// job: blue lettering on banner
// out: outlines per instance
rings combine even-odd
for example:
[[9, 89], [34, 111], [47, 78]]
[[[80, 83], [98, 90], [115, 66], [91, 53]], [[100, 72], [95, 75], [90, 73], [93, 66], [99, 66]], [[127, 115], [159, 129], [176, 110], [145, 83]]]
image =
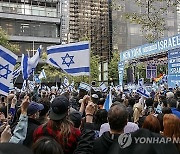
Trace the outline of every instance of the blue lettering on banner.
[[154, 42], [156, 43], [147, 44], [128, 50], [124, 51], [120, 53], [120, 59], [121, 63], [123, 61], [139, 58], [145, 56], [151, 55], [163, 52], [167, 52], [165, 51], [175, 49], [180, 47], [180, 35], [175, 35], [177, 36], [173, 36], [168, 38], [166, 38], [162, 40]]
[[[169, 50], [168, 53], [168, 87], [171, 88], [175, 88], [176, 86], [180, 86], [180, 48], [176, 48], [178, 49]], [[172, 44], [173, 46], [173, 43]]]

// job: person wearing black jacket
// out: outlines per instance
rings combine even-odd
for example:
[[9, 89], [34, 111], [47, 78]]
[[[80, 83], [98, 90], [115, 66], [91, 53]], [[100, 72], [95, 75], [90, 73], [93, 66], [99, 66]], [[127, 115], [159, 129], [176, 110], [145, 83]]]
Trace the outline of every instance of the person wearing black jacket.
[[126, 127], [128, 117], [128, 113], [124, 105], [120, 104], [118, 105], [114, 105], [116, 106], [111, 107], [108, 113], [108, 119], [110, 127], [110, 132], [107, 132], [103, 133], [103, 135], [95, 140], [94, 142], [93, 153], [96, 154], [106, 154], [109, 150], [110, 146], [115, 142], [117, 142], [119, 135], [123, 133], [124, 129], [125, 125]]
[[31, 147], [33, 143], [33, 135], [34, 131], [40, 124], [36, 119], [40, 118], [39, 117], [39, 111], [43, 109], [45, 107], [41, 104], [39, 104], [35, 102], [31, 102], [28, 107], [27, 112], [28, 117], [28, 121], [27, 134], [25, 139], [23, 143], [23, 145], [28, 146], [26, 147]]
[[[93, 130], [93, 116], [90, 116], [94, 113], [92, 105], [88, 105], [86, 108], [86, 116], [86, 122], [79, 142], [78, 143], [77, 149], [75, 150], [74, 154], [125, 154], [129, 153], [134, 154], [144, 153], [149, 154], [153, 153], [156, 154], [178, 154], [178, 151], [175, 145], [171, 142], [165, 143], [145, 144], [139, 143], [135, 143], [135, 138], [142, 137], [149, 138], [153, 137], [161, 139], [166, 139], [159, 134], [154, 133], [146, 129], [140, 129], [135, 132], [129, 134], [127, 135], [131, 135], [131, 141], [126, 140], [122, 140], [121, 136], [124, 135], [122, 132], [126, 122], [125, 119], [127, 116], [126, 112], [121, 104], [118, 104], [111, 108], [108, 115], [108, 119], [111, 127], [111, 131], [110, 132], [106, 132], [99, 138], [95, 140], [95, 133]], [[128, 144], [126, 143], [131, 143], [126, 146], [122, 147], [122, 145], [123, 145]], [[118, 114], [119, 114], [119, 117], [113, 117]], [[122, 144], [121, 141], [125, 142], [125, 144], [124, 143]], [[120, 125], [118, 122], [121, 121]]]

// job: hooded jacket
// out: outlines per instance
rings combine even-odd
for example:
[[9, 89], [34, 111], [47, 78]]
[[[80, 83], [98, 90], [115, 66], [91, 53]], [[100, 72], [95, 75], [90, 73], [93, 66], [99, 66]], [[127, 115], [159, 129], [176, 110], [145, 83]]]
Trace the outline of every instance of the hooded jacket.
[[[131, 133], [131, 137], [129, 137], [133, 140], [129, 140], [129, 138], [126, 140], [125, 141], [124, 139], [125, 143], [121, 145], [128, 145], [125, 147], [121, 147], [119, 143], [118, 142], [114, 142], [109, 149], [109, 152], [106, 154], [179, 154], [178, 150], [175, 145], [171, 142], [165, 142], [167, 141], [165, 137], [161, 136], [160, 134], [154, 133], [146, 129], [140, 129], [135, 132]], [[147, 140], [145, 142], [144, 138], [154, 139], [154, 144]], [[139, 138], [139, 139], [137, 142], [136, 140]], [[140, 141], [141, 139], [141, 143]]]
[[108, 153], [109, 149], [113, 143], [118, 141], [118, 138], [120, 134], [110, 134], [109, 130], [108, 132], [103, 133], [101, 137], [100, 137], [94, 141], [93, 152], [93, 154], [104, 154]]

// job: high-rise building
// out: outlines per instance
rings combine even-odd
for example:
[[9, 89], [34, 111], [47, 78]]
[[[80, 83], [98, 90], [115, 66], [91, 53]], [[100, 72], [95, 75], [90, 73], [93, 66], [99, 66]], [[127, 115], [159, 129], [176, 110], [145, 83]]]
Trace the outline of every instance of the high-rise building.
[[10, 37], [10, 42], [12, 42], [19, 45], [20, 47], [20, 51], [23, 53], [28, 53], [32, 56], [34, 50], [36, 50], [40, 44], [44, 47], [55, 44], [59, 44], [63, 41], [60, 36], [64, 34], [60, 32], [61, 26], [63, 23], [63, 21], [61, 25], [61, 3], [59, 0], [40, 0], [42, 1], [36, 0], [1, 0], [0, 3], [0, 27], [5, 30]]
[[61, 14], [61, 27], [60, 31], [61, 33], [60, 35], [61, 39], [61, 43], [64, 44], [69, 43], [69, 17], [70, 19], [69, 12], [69, 0], [61, 0], [61, 5], [62, 3], [61, 7], [61, 11], [62, 9]]
[[10, 37], [9, 40], [13, 43], [19, 45], [21, 53], [28, 53], [31, 57], [38, 47], [39, 45], [43, 45], [44, 48], [51, 45], [60, 44], [72, 43], [85, 40], [89, 40], [91, 43], [91, 49], [93, 53], [99, 55], [101, 58], [100, 70], [103, 74], [105, 71], [106, 77], [100, 76], [100, 80], [107, 80], [107, 64], [110, 60], [112, 48], [112, 33], [110, 32], [112, 29], [111, 19], [109, 16], [111, 13], [108, 0], [0, 0], [0, 27], [4, 29]]
[[[142, 32], [141, 27], [140, 25], [131, 23], [126, 21], [124, 17], [124, 13], [135, 12], [142, 13], [142, 15], [145, 8], [141, 7], [134, 3], [136, 1], [129, 0], [123, 1], [125, 0], [114, 0], [115, 6], [120, 8], [112, 10], [112, 21], [113, 29], [112, 40], [113, 48], [116, 49], [121, 52], [135, 47], [147, 43], [147, 41], [143, 35], [147, 32]], [[178, 8], [176, 13], [176, 11], [173, 12], [170, 8], [165, 15], [165, 22], [167, 26], [167, 30], [161, 35], [162, 38], [172, 36], [178, 34], [180, 29], [179, 24], [179, 19], [180, 15], [179, 10]], [[157, 7], [164, 7], [166, 2], [158, 3], [157, 2]], [[177, 9], [172, 9], [175, 10]]]
[[77, 42], [83, 40], [90, 40], [91, 44], [91, 49], [93, 53], [97, 54], [102, 57], [100, 58], [103, 60], [108, 60], [111, 55], [111, 47], [110, 43], [111, 37], [109, 31], [111, 25], [109, 23], [109, 4], [108, 0], [69, 0], [70, 4], [70, 10], [69, 35], [70, 42]]

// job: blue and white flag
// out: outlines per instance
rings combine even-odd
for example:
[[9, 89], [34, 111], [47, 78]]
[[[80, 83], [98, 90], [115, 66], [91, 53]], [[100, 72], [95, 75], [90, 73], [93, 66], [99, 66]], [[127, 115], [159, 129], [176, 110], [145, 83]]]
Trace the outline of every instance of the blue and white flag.
[[58, 68], [60, 68], [69, 74], [74, 76], [85, 75], [90, 75], [90, 53], [89, 42], [85, 41], [83, 42], [74, 43], [70, 44], [62, 45], [51, 46], [47, 48], [47, 52], [48, 56], [47, 57], [47, 63], [48, 63]]
[[46, 75], [44, 69], [43, 69], [40, 74], [38, 78], [40, 79], [45, 78], [46, 78]]
[[13, 53], [9, 50], [0, 45], [0, 94], [7, 96], [9, 92], [9, 88], [11, 87], [11, 79], [12, 81], [14, 67], [16, 63], [18, 56]]
[[100, 89], [101, 87], [102, 92], [106, 92], [108, 89], [105, 84], [105, 83], [102, 82], [100, 85]]
[[69, 81], [67, 77], [64, 77], [63, 85], [64, 87], [68, 87], [69, 85]]
[[74, 88], [71, 84], [68, 88], [69, 91], [72, 92], [74, 91]]
[[21, 92], [25, 92], [27, 88], [25, 87], [27, 87], [26, 82], [26, 80], [24, 80], [23, 83], [21, 90]]
[[20, 75], [21, 71], [21, 66], [20, 66], [15, 70], [13, 72], [13, 79], [15, 79]]
[[164, 74], [162, 79], [162, 83], [167, 83], [168, 79], [168, 75], [166, 75]]
[[39, 83], [37, 84], [41, 83], [41, 80], [40, 80], [38, 75], [34, 74], [36, 75], [33, 76], [35, 83]]
[[158, 104], [157, 109], [156, 107], [155, 112], [159, 114], [162, 113], [162, 108], [160, 104]]
[[112, 98], [111, 87], [109, 93], [107, 96], [105, 101], [104, 106], [103, 108], [107, 110], [105, 111], [109, 111], [109, 110], [112, 104]]
[[33, 91], [35, 86], [35, 81], [29, 81], [28, 79], [28, 84], [30, 92], [31, 91]]
[[87, 84], [88, 83], [81, 82], [79, 86], [79, 89], [82, 89], [86, 91], [90, 91], [91, 89], [91, 85]]
[[32, 57], [31, 58], [26, 55], [22, 54], [21, 68], [22, 70], [23, 79], [26, 80], [28, 79], [30, 75], [32, 75], [40, 59], [40, 55], [42, 50], [42, 46], [40, 46], [37, 50], [36, 54]]
[[150, 94], [147, 90], [144, 85], [144, 80], [143, 79], [139, 79], [138, 84], [138, 86], [136, 92], [145, 97], [148, 98], [150, 97]]

